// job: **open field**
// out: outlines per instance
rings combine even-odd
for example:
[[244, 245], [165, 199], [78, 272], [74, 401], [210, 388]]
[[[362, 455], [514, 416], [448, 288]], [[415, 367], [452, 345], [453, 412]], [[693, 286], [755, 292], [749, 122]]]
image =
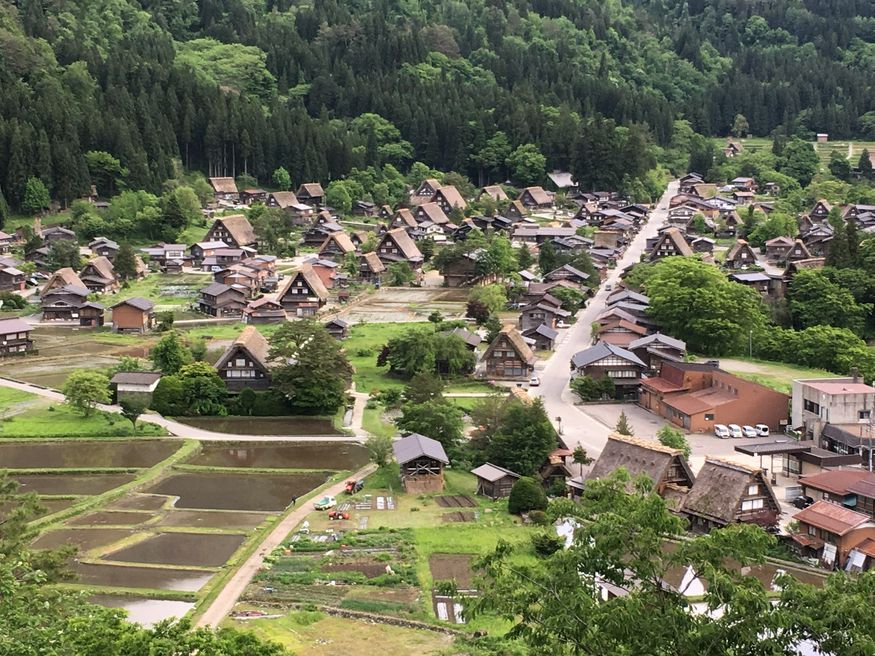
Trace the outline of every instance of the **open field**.
[[742, 358], [720, 359], [720, 367], [729, 372], [751, 381], [759, 383], [774, 390], [790, 394], [793, 380], [801, 378], [834, 378], [838, 375], [824, 370], [800, 367], [788, 364]]
[[178, 275], [171, 275], [156, 273], [152, 273], [142, 280], [130, 282], [127, 287], [122, 289], [117, 294], [101, 296], [100, 302], [108, 307], [126, 298], [135, 297], [147, 298], [155, 303], [157, 311], [170, 310], [177, 312], [182, 311], [189, 305], [198, 298], [200, 289], [210, 284], [213, 280], [212, 275], [208, 273], [189, 273]]
[[[875, 142], [840, 140], [823, 143], [811, 142], [818, 156], [822, 167], [826, 167], [833, 152], [836, 152], [845, 157], [855, 166], [863, 150], [867, 149], [870, 153], [875, 151]], [[771, 151], [772, 139], [765, 137], [750, 137], [736, 140], [740, 142], [745, 150], [754, 151]], [[726, 145], [726, 138], [715, 138], [714, 142], [721, 148]]]
[[401, 323], [426, 321], [428, 316], [435, 311], [440, 312], [445, 319], [460, 319], [464, 317], [468, 294], [468, 290], [437, 287], [409, 288], [394, 288], [384, 287], [356, 302], [340, 312], [340, 317], [354, 324], [363, 322], [384, 323]]

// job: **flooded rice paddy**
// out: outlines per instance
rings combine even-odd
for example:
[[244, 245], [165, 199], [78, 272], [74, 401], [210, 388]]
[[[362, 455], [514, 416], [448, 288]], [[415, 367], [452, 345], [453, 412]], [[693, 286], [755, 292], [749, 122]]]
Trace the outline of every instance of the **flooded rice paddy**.
[[196, 592], [202, 588], [215, 573], [210, 571], [114, 565], [110, 564], [92, 564], [79, 562], [74, 565], [73, 570], [78, 576], [80, 583], [106, 587], [118, 587], [139, 588]]
[[368, 462], [368, 454], [366, 448], [362, 445], [354, 443], [324, 443], [300, 442], [298, 443], [263, 444], [254, 446], [246, 444], [209, 444], [203, 446], [200, 453], [192, 460], [190, 464], [219, 467], [261, 468], [340, 469], [357, 469]]
[[26, 474], [11, 476], [20, 483], [22, 492], [36, 492], [41, 495], [97, 495], [130, 482], [136, 478], [136, 474], [93, 474]]
[[109, 608], [116, 608], [125, 610], [130, 621], [137, 623], [146, 627], [150, 627], [161, 621], [173, 618], [180, 618], [194, 608], [195, 604], [190, 602], [158, 599], [144, 599], [115, 595], [94, 595], [88, 599], [92, 603]]
[[274, 515], [265, 513], [252, 513], [224, 511], [196, 511], [177, 510], [166, 513], [158, 523], [159, 526], [180, 527], [239, 529], [247, 530], [255, 528]]
[[74, 526], [136, 526], [153, 519], [154, 515], [147, 512], [117, 511], [102, 511], [82, 515], [69, 521], [67, 525]]
[[243, 435], [286, 436], [305, 435], [332, 436], [343, 435], [334, 426], [331, 420], [322, 418], [296, 416], [282, 417], [251, 417], [194, 417], [176, 418], [182, 423], [197, 428], [232, 435]]
[[197, 566], [218, 567], [224, 564], [244, 541], [245, 535], [190, 533], [162, 533], [131, 546], [106, 554], [103, 559], [116, 561], [185, 566]]
[[179, 508], [254, 511], [282, 511], [297, 497], [307, 493], [327, 480], [329, 472], [318, 473], [270, 474], [192, 473], [176, 474], [160, 482], [148, 491], [153, 493], [180, 497], [175, 505]]
[[82, 468], [148, 468], [167, 458], [180, 448], [180, 443], [166, 440], [144, 440], [82, 441], [15, 442], [0, 443], [0, 468], [11, 469]]
[[35, 549], [55, 549], [66, 546], [76, 546], [80, 553], [107, 546], [128, 538], [135, 534], [134, 530], [121, 528], [63, 528], [43, 533], [33, 544]]

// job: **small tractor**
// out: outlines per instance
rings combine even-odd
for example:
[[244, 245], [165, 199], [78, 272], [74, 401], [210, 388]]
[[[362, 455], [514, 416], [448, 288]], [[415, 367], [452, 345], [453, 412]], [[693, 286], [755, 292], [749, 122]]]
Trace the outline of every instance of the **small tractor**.
[[350, 516], [349, 512], [336, 510], [330, 510], [327, 514], [329, 520], [349, 520]]
[[351, 479], [346, 482], [345, 489], [346, 493], [351, 495], [356, 493], [362, 490], [364, 486], [364, 480], [360, 479], [359, 480]]

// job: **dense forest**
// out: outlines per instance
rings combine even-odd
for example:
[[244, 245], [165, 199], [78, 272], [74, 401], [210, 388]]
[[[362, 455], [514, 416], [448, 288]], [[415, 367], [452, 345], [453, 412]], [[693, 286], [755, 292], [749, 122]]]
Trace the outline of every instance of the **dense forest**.
[[29, 176], [39, 177], [62, 203], [83, 194], [96, 176], [94, 153], [109, 153], [120, 160], [128, 187], [156, 191], [177, 172], [174, 162], [214, 175], [250, 174], [265, 182], [276, 167], [285, 166], [294, 181], [337, 179], [355, 167], [393, 165], [403, 169], [418, 160], [438, 169], [458, 171], [479, 182], [506, 174], [490, 157], [498, 133], [501, 148], [535, 144], [549, 168], [578, 169], [598, 155], [598, 149], [586, 151], [587, 132], [629, 127], [639, 135], [623, 141], [631, 153], [642, 143], [669, 146], [676, 118], [685, 118], [700, 135], [727, 135], [737, 114], [746, 116], [753, 135], [830, 133], [834, 138], [875, 135], [875, 3], [863, 0], [513, 0], [0, 0], [0, 186], [12, 207], [21, 207]]

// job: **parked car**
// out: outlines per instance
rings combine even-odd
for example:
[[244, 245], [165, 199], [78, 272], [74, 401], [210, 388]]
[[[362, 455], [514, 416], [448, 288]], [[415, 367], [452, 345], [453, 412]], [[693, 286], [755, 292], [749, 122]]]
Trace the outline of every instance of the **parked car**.
[[732, 438], [742, 438], [744, 435], [742, 430], [740, 426], [735, 424], [729, 424], [728, 429]]
[[314, 508], [317, 510], [326, 510], [331, 508], [335, 506], [337, 502], [335, 497], [329, 495], [321, 498], [314, 503]]
[[529, 383], [530, 387], [535, 387], [539, 386], [541, 381], [540, 381], [539, 377], [535, 376], [531, 377]]
[[754, 438], [758, 436], [758, 430], [752, 426], [748, 425], [742, 425], [742, 431], [744, 438]]
[[813, 497], [801, 495], [794, 499], [792, 503], [797, 509], [802, 509], [806, 508], [814, 503]]
[[556, 323], [556, 328], [562, 329], [569, 328], [570, 324], [564, 321], [561, 320]]
[[611, 291], [613, 287], [613, 285], [609, 283], [605, 285], [605, 290], [607, 291]]
[[768, 426], [764, 424], [757, 424], [755, 427], [757, 431], [757, 436], [762, 437], [768, 437], [770, 434], [770, 430]]
[[731, 437], [730, 432], [726, 425], [720, 424], [714, 424], [714, 432], [715, 436], [721, 439], [726, 439]]

